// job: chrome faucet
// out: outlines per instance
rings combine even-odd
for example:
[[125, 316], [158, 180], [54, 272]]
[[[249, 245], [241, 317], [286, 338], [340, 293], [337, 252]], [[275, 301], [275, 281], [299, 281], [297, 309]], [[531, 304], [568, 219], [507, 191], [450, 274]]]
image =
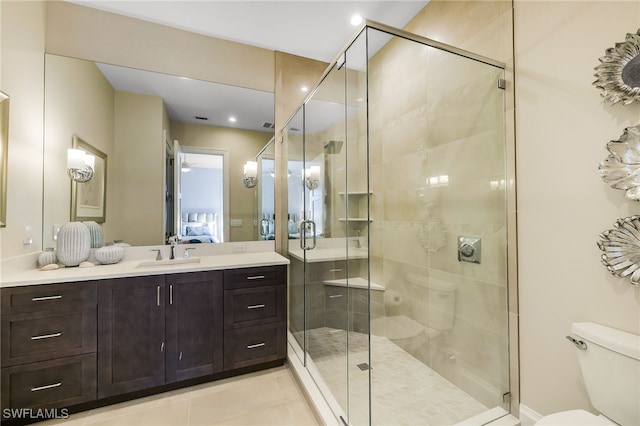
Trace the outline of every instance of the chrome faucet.
[[176, 251], [178, 239], [177, 235], [173, 235], [168, 240], [171, 246], [170, 247], [171, 251], [170, 252], [170, 260], [172, 260], [176, 258]]
[[157, 253], [156, 256], [155, 260], [158, 261], [162, 260], [161, 250], [159, 249], [154, 249], [149, 251], [153, 251]]
[[189, 250], [193, 250], [196, 248], [194, 247], [187, 247], [184, 249], [184, 253], [183, 257], [186, 259], [188, 259], [190, 257]]
[[356, 230], [355, 247], [356, 248], [361, 248], [360, 234], [360, 230]]

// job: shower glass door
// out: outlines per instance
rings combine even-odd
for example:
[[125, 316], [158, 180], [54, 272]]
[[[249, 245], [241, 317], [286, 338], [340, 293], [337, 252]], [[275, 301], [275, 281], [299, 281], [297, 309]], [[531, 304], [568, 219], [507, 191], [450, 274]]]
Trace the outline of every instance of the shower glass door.
[[346, 279], [348, 272], [345, 232], [337, 217], [345, 217], [344, 205], [336, 194], [345, 188], [345, 69], [337, 64], [326, 75], [318, 87], [304, 105], [304, 183], [303, 188], [305, 202], [304, 223], [306, 234], [302, 240], [305, 248], [306, 324], [306, 345], [307, 367], [318, 387], [326, 389], [330, 405], [347, 423], [349, 414], [349, 399], [347, 373], [347, 357], [349, 321], [348, 313], [349, 295]]
[[[341, 423], [348, 425], [487, 423], [509, 412], [509, 366], [507, 288], [507, 233], [504, 70], [502, 64], [371, 22], [351, 41], [283, 131], [288, 158], [288, 212], [294, 223], [288, 227], [290, 268], [289, 297], [290, 345]], [[474, 254], [459, 250], [460, 243], [473, 246]]]
[[[371, 300], [371, 424], [456, 424], [477, 416], [490, 419], [508, 413], [509, 372], [506, 247], [505, 134], [504, 91], [498, 82], [505, 77], [502, 68], [457, 53], [433, 47], [415, 40], [368, 27], [368, 103], [370, 210], [373, 225], [369, 236]], [[460, 256], [458, 247], [461, 241], [473, 246], [474, 256]]]

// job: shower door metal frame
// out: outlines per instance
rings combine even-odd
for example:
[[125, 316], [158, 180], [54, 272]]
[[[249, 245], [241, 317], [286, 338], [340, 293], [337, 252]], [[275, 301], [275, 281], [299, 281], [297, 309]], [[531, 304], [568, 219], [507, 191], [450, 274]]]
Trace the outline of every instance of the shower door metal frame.
[[[412, 41], [504, 70], [507, 68], [505, 63], [425, 37], [371, 20], [365, 20], [340, 52], [329, 65], [291, 116], [286, 122], [283, 131], [291, 120], [305, 105], [313, 96], [329, 73], [339, 64], [344, 61], [344, 55], [349, 48], [367, 28], [375, 29], [388, 34]], [[505, 169], [506, 191], [506, 205], [505, 220], [508, 231], [506, 239], [507, 251], [507, 272], [506, 276], [507, 284], [507, 316], [511, 317], [510, 312], [517, 312], [517, 268], [517, 261], [514, 250], [508, 248], [517, 246], [515, 232], [508, 232], [516, 229], [515, 186], [515, 147], [509, 146], [507, 134], [505, 128], [506, 145], [505, 149], [506, 161]], [[510, 412], [517, 416], [519, 408], [519, 373], [514, 359], [518, 359], [517, 319], [514, 321], [508, 320], [508, 347], [510, 364], [509, 369], [509, 394]], [[498, 83], [499, 88], [504, 89], [504, 81]], [[369, 140], [368, 129], [367, 125], [367, 141]]]

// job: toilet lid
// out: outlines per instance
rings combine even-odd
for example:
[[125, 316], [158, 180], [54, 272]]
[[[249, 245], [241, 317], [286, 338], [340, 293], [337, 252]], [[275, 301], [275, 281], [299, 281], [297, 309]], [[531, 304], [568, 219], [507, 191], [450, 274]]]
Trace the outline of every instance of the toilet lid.
[[552, 414], [544, 417], [534, 424], [536, 426], [610, 426], [615, 424], [603, 416], [595, 415], [584, 410], [571, 410]]

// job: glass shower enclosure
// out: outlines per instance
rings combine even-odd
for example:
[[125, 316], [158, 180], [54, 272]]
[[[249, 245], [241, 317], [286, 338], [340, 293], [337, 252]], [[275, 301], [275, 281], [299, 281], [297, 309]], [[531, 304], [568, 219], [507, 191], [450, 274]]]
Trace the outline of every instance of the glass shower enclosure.
[[504, 66], [499, 63], [376, 23], [367, 22], [325, 73], [323, 78], [282, 130], [288, 171], [288, 256], [291, 261], [288, 299], [290, 357], [296, 357], [339, 421], [346, 425], [447, 425], [465, 421], [484, 423], [508, 413], [509, 367], [507, 289], [507, 245]]

